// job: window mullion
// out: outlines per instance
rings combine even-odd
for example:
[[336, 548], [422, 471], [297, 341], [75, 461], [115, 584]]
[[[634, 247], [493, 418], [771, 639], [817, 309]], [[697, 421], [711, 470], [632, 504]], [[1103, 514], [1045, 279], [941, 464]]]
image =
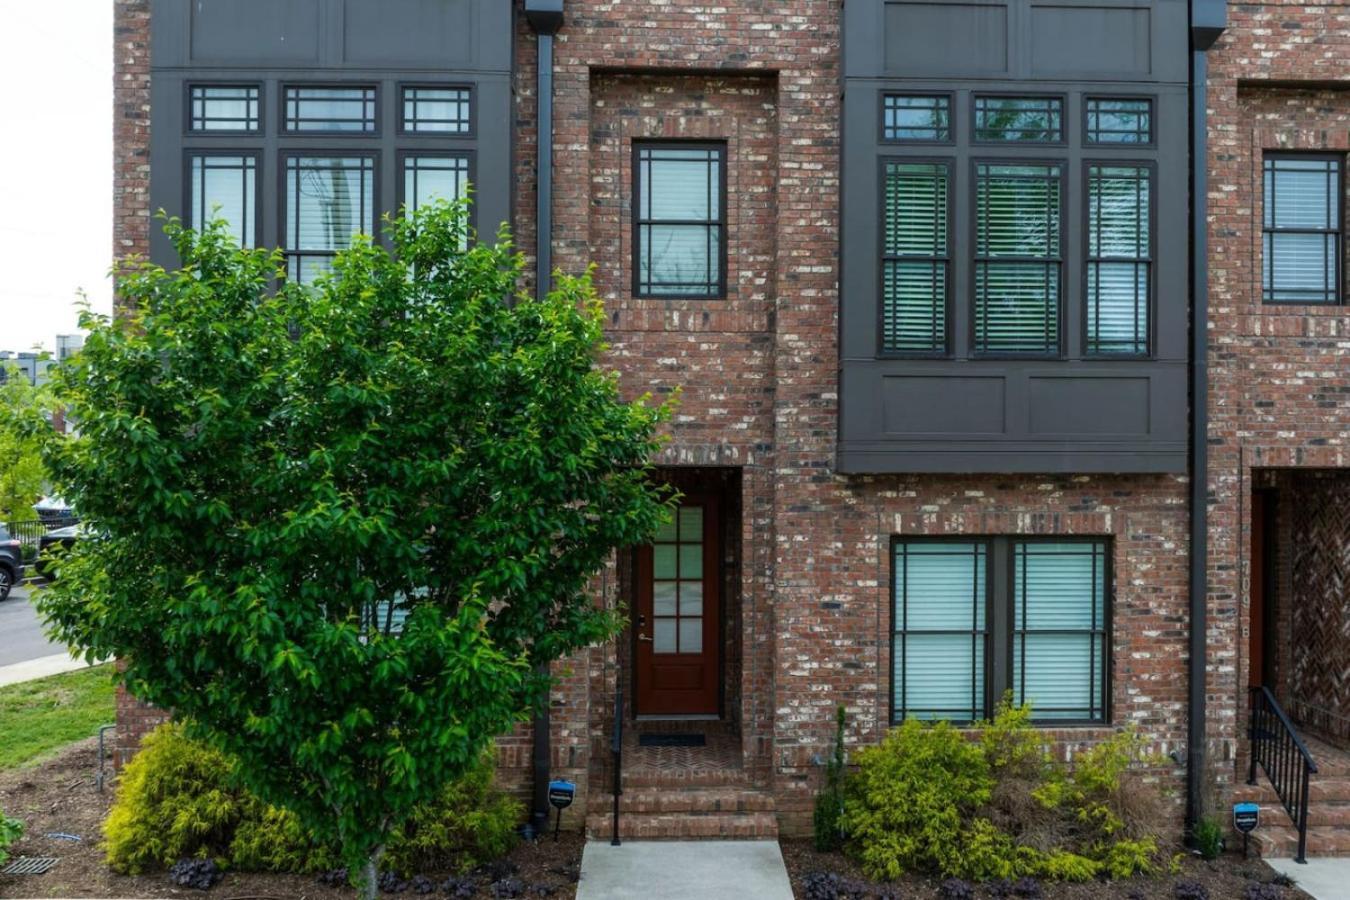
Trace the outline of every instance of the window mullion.
[[1010, 553], [1010, 542], [1003, 537], [990, 540], [990, 562], [988, 576], [988, 607], [991, 623], [987, 637], [988, 655], [988, 677], [989, 689], [986, 701], [988, 716], [1011, 687], [1012, 613], [1012, 563]]

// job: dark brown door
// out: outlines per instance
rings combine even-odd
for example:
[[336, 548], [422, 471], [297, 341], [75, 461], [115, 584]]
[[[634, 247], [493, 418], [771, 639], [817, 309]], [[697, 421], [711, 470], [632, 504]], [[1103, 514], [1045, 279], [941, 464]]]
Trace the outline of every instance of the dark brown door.
[[672, 523], [662, 529], [653, 545], [639, 549], [637, 556], [637, 604], [633, 625], [635, 648], [636, 713], [640, 715], [715, 715], [719, 714], [720, 644], [720, 560], [718, 502], [714, 496], [685, 497]]

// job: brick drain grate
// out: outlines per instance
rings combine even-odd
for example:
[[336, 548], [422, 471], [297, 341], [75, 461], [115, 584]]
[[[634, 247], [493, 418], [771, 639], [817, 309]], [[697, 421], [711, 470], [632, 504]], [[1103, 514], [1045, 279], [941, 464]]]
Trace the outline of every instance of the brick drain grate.
[[46, 857], [20, 857], [7, 867], [0, 871], [2, 875], [38, 875], [46, 873], [58, 862], [58, 858]]

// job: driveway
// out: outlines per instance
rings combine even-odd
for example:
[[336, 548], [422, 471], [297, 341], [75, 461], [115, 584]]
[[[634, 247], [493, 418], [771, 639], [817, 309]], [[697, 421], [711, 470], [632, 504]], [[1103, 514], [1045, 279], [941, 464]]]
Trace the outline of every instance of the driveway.
[[66, 647], [50, 642], [43, 633], [36, 611], [31, 602], [32, 586], [15, 586], [9, 599], [0, 603], [0, 667], [66, 653]]

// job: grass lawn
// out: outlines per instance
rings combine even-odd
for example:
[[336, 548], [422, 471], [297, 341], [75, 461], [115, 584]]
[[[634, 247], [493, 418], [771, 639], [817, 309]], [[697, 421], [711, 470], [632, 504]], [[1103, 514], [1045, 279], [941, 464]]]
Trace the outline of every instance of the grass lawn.
[[96, 735], [99, 726], [114, 722], [115, 698], [110, 666], [105, 665], [0, 688], [0, 771], [40, 761], [67, 744]]

